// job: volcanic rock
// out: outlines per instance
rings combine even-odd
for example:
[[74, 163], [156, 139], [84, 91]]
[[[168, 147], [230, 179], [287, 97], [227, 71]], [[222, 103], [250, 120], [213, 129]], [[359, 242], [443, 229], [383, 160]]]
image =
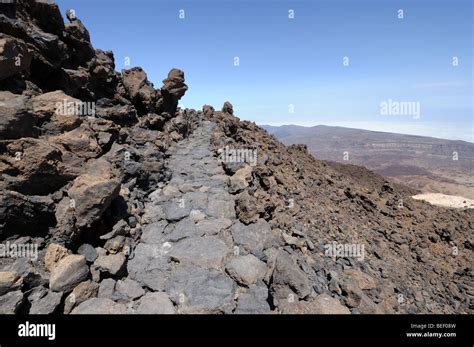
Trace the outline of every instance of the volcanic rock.
[[71, 290], [78, 284], [87, 278], [89, 273], [89, 269], [86, 263], [85, 257], [81, 255], [69, 255], [61, 260], [56, 266], [51, 273], [50, 281], [49, 286], [51, 290], [58, 292], [60, 291], [67, 292]]
[[19, 290], [17, 291], [12, 291], [0, 296], [0, 314], [13, 314], [18, 313], [19, 310], [24, 300], [23, 293]]
[[266, 265], [261, 260], [250, 254], [245, 256], [237, 256], [232, 258], [227, 262], [226, 266], [226, 270], [230, 276], [232, 278], [239, 283], [246, 286], [249, 286], [256, 283], [258, 280], [262, 280], [266, 272]]
[[225, 275], [216, 270], [208, 270], [195, 266], [179, 267], [172, 275], [170, 279], [166, 290], [170, 297], [178, 306], [178, 311], [185, 313], [210, 313], [225, 312], [231, 310], [234, 305], [232, 300], [235, 286], [234, 282]]
[[443, 209], [411, 198], [416, 192], [359, 166], [316, 160], [304, 145], [286, 146], [254, 123], [234, 117], [233, 106], [227, 101], [220, 112], [205, 104], [201, 112], [177, 106], [187, 89], [183, 70], [172, 69], [160, 88], [155, 88], [141, 67], [116, 72], [113, 52], [92, 48], [89, 32], [71, 10], [66, 13], [69, 23], [65, 24], [57, 5], [47, 1], [18, 0], [13, 4], [2, 4], [0, 30], [0, 242], [38, 246], [38, 254], [0, 262], [0, 313], [56, 313], [64, 308], [64, 313], [276, 313], [345, 314], [412, 313], [473, 314], [470, 268], [472, 254], [473, 209], [463, 210]]
[[71, 314], [126, 314], [128, 310], [124, 304], [117, 303], [107, 298], [92, 298], [83, 302], [76, 307], [72, 310]]
[[225, 113], [230, 114], [228, 115], [233, 115], [233, 106], [230, 102], [226, 101], [223, 106], [222, 108], [222, 112]]
[[62, 246], [58, 244], [53, 243], [48, 246], [44, 258], [44, 263], [46, 267], [49, 271], [53, 271], [53, 269], [57, 266], [58, 262], [69, 254], [68, 250]]
[[86, 281], [82, 282], [76, 286], [73, 290], [67, 297], [65, 300], [64, 313], [70, 313], [74, 307], [89, 299], [97, 296], [99, 285], [91, 280]]
[[23, 74], [28, 75], [30, 71], [30, 67], [32, 58], [32, 54], [23, 40], [15, 39], [8, 35], [0, 34], [0, 81], [10, 77]]
[[51, 314], [55, 312], [58, 307], [61, 303], [61, 301], [63, 294], [62, 292], [57, 293], [57, 292], [50, 291], [46, 291], [46, 295], [32, 302], [29, 312], [31, 314]]
[[101, 255], [96, 259], [94, 263], [94, 267], [95, 267], [101, 271], [111, 275], [118, 275], [123, 272], [126, 264], [126, 258], [123, 254], [119, 253], [117, 254], [105, 255]]
[[10, 291], [14, 291], [20, 289], [23, 283], [23, 280], [19, 274], [15, 272], [0, 272], [0, 295], [4, 295], [6, 293]]
[[160, 111], [168, 114], [174, 116], [176, 111], [177, 105], [180, 98], [184, 95], [188, 88], [185, 82], [184, 76], [184, 72], [178, 69], [174, 68], [168, 73], [168, 77], [163, 81], [163, 86], [161, 90], [162, 99], [158, 101], [157, 108]]
[[175, 314], [176, 312], [175, 308], [174, 308], [173, 304], [166, 293], [162, 292], [156, 292], [154, 293], [148, 293], [140, 299], [140, 303], [137, 309], [137, 314]]

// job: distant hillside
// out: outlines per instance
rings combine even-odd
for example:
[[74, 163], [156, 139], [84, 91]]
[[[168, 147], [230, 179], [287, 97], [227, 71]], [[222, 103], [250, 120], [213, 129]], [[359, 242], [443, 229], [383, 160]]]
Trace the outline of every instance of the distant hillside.
[[437, 138], [391, 133], [322, 125], [307, 127], [293, 125], [275, 126], [261, 126], [286, 144], [306, 144], [310, 153], [318, 159], [362, 165], [380, 174], [425, 192], [440, 193], [474, 198], [474, 180], [472, 176], [474, 159], [474, 144], [463, 141], [446, 140]]

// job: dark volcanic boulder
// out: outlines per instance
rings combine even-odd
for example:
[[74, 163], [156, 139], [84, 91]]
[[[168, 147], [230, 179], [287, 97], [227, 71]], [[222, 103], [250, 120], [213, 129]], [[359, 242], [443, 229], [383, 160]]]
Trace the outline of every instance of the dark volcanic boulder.
[[39, 132], [36, 126], [37, 124], [37, 119], [28, 106], [29, 104], [29, 98], [25, 96], [13, 94], [7, 91], [0, 91], [0, 139], [15, 139], [23, 137], [37, 137]]
[[230, 114], [228, 115], [233, 115], [233, 106], [230, 102], [226, 101], [223, 106], [222, 108], [222, 112], [225, 113]]
[[213, 106], [207, 105], [203, 105], [202, 110], [203, 114], [207, 117], [211, 117], [214, 113], [215, 110], [214, 110]]
[[[95, 52], [95, 56], [88, 62], [88, 66], [90, 77], [88, 85], [89, 90], [92, 92], [92, 96], [97, 99], [102, 98], [111, 98], [124, 92], [117, 92], [120, 80], [120, 74], [115, 71], [115, 65], [114, 56], [112, 51], [104, 51], [96, 48]], [[115, 98], [121, 101], [131, 102], [123, 99], [123, 96]]]
[[49, 227], [54, 226], [56, 222], [54, 215], [55, 204], [49, 197], [26, 196], [14, 191], [0, 190], [0, 238], [3, 239], [13, 234], [23, 235], [47, 232]]
[[124, 125], [130, 125], [138, 122], [137, 114], [136, 110], [133, 105], [118, 105], [114, 104], [112, 100], [103, 98], [98, 101], [97, 104], [96, 114], [100, 117], [110, 120], [117, 124]]
[[62, 162], [62, 155], [59, 148], [42, 139], [25, 138], [22, 139], [0, 144], [1, 151], [0, 162], [0, 172], [3, 177], [1, 184], [2, 188], [17, 191], [23, 194], [34, 195], [45, 195], [55, 191], [66, 184], [72, 178], [67, 173], [65, 167]]
[[144, 114], [153, 111], [154, 107], [154, 103], [157, 95], [155, 90], [152, 84], [148, 81], [147, 76], [143, 69], [139, 67], [135, 67], [133, 68], [122, 72], [124, 86], [128, 93], [139, 114]]
[[23, 73], [27, 75], [29, 74], [32, 55], [24, 41], [19, 39], [16, 39], [10, 36], [0, 34], [0, 80], [3, 80], [9, 77]]
[[104, 160], [100, 160], [94, 167], [90, 167], [87, 173], [81, 175], [75, 179], [67, 190], [67, 197], [64, 197], [57, 206], [56, 212], [56, 216], [58, 223], [58, 231], [55, 236], [60, 240], [68, 242], [73, 240], [82, 233], [81, 232], [90, 227], [101, 218], [102, 214], [110, 205], [115, 198], [119, 195], [120, 187], [119, 181], [115, 178], [110, 164]]
[[82, 123], [82, 119], [78, 117], [75, 105], [81, 105], [81, 100], [70, 97], [60, 90], [41, 94], [31, 98], [31, 106], [34, 113], [38, 120], [42, 125], [43, 134], [57, 134], [75, 129], [77, 127]]
[[72, 51], [69, 57], [68, 65], [71, 67], [83, 66], [94, 57], [95, 53], [91, 43], [90, 42], [90, 36], [88, 31], [80, 20], [75, 15], [73, 11], [69, 10], [67, 12], [67, 18], [71, 22], [65, 25], [65, 33], [64, 40], [68, 46]]
[[91, 92], [89, 89], [90, 79], [90, 75], [87, 69], [83, 67], [80, 67], [76, 69], [60, 68], [51, 73], [48, 77], [49, 87], [52, 89], [62, 89], [66, 94], [74, 96], [83, 99], [87, 99], [91, 98]]
[[46, 76], [59, 66], [68, 55], [66, 44], [57, 35], [43, 31], [42, 29], [31, 22], [27, 22], [13, 18], [8, 18], [0, 15], [0, 31], [7, 35], [14, 37], [23, 41], [27, 44], [33, 55], [31, 66], [32, 75], [39, 79]]
[[179, 99], [184, 95], [188, 88], [185, 83], [184, 72], [178, 69], [174, 68], [168, 73], [168, 77], [163, 82], [163, 86], [161, 89], [161, 95], [162, 97], [159, 101], [157, 105], [158, 110], [161, 112], [167, 113], [173, 117], [176, 111]]
[[157, 130], [162, 130], [166, 120], [164, 117], [153, 113], [150, 113], [140, 118], [140, 125], [146, 128]]
[[26, 2], [30, 4], [30, 14], [41, 29], [46, 32], [52, 33], [56, 35], [61, 36], [65, 28], [64, 22], [58, 6], [58, 5], [51, 1], [42, 0], [32, 1], [20, 1], [18, 2]]

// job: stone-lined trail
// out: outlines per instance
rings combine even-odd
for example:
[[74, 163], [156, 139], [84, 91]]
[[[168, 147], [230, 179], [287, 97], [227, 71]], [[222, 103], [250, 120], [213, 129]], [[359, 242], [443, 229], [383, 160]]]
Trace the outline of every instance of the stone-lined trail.
[[[261, 236], [253, 225], [245, 226], [236, 220], [234, 196], [228, 192], [229, 180], [211, 146], [213, 123], [205, 120], [190, 136], [169, 149], [167, 167], [171, 174], [171, 180], [149, 195], [150, 202], [146, 204], [141, 238], [130, 255], [127, 266], [128, 277], [117, 281], [109, 279], [101, 281], [98, 297], [80, 304], [72, 313], [97, 313], [102, 311], [122, 313], [196, 313], [269, 312], [268, 288], [262, 281], [267, 272], [267, 264], [247, 251], [262, 252], [263, 246]], [[258, 224], [263, 235], [270, 230], [269, 225], [261, 219]], [[244, 292], [236, 300], [237, 292]], [[234, 244], [234, 238], [240, 241]]]

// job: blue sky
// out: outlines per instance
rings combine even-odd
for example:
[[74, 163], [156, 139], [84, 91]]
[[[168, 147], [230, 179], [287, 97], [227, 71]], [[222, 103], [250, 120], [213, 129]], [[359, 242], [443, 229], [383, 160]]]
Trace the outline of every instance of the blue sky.
[[[89, 29], [95, 48], [114, 50], [117, 70], [124, 68], [125, 57], [130, 57], [131, 66], [142, 66], [157, 88], [173, 66], [184, 70], [189, 90], [181, 101], [185, 107], [199, 108], [206, 103], [220, 108], [225, 100], [232, 101], [237, 116], [263, 124], [341, 124], [369, 129], [377, 124], [377, 130], [397, 130], [406, 133], [421, 133], [437, 137], [458, 138], [473, 141], [473, 88], [472, 81], [473, 12], [471, 0], [315, 0], [295, 1], [261, 0], [257, 1], [201, 0], [182, 1], [172, 0], [59, 0], [59, 5], [63, 14], [70, 7]], [[421, 111], [419, 120], [407, 115], [380, 115], [380, 103], [388, 100], [419, 103]], [[404, 19], [398, 19], [398, 9], [404, 9]], [[459, 66], [452, 66], [452, 57], [458, 57]], [[287, 18], [289, 9], [294, 10], [294, 19]], [[343, 66], [343, 57], [349, 57], [349, 66]], [[239, 66], [234, 66], [234, 57], [239, 57]], [[181, 8], [186, 16], [183, 20], [179, 18]]]

